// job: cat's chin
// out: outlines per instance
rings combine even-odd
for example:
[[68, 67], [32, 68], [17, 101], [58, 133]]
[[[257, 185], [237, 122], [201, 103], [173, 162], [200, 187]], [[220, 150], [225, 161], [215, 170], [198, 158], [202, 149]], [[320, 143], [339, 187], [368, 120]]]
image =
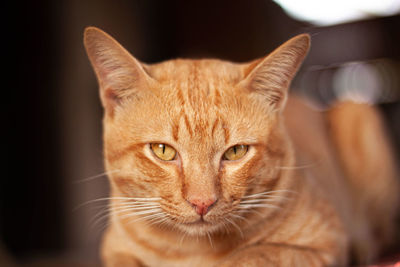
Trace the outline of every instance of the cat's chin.
[[187, 223], [181, 223], [176, 225], [176, 229], [177, 228], [187, 234], [194, 236], [203, 236], [216, 232], [218, 232], [223, 226], [218, 223], [212, 223], [201, 219], [196, 221]]

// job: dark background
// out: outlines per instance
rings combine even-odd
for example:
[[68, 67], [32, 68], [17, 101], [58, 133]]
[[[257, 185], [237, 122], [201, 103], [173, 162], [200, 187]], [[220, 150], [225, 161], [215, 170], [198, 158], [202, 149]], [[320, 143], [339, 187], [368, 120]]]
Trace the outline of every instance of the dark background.
[[[75, 208], [88, 200], [99, 198], [107, 195], [107, 184], [105, 176], [87, 181], [81, 180], [102, 173], [101, 122], [102, 112], [98, 96], [96, 80], [85, 54], [82, 42], [83, 29], [87, 26], [97, 26], [108, 32], [141, 61], [150, 63], [178, 57], [214, 57], [235, 61], [248, 61], [265, 55], [286, 40], [299, 33], [307, 32], [312, 34], [312, 49], [293, 85], [294, 89], [316, 100], [316, 108], [323, 110], [339, 97], [334, 92], [334, 74], [346, 67], [358, 64], [371, 69], [379, 69], [379, 89], [384, 93], [374, 101], [382, 108], [391, 135], [398, 149], [400, 137], [400, 84], [399, 80], [400, 40], [400, 17], [372, 18], [368, 20], [327, 27], [316, 27], [289, 18], [279, 6], [269, 1], [173, 1], [91, 0], [85, 1], [71, 0], [20, 1], [5, 7], [7, 17], [1, 43], [6, 47], [3, 51], [3, 75], [2, 93], [4, 157], [0, 187], [0, 252], [0, 266], [3, 257], [10, 257], [19, 263], [29, 263], [39, 258], [64, 259], [86, 263], [97, 263], [97, 250], [100, 236], [105, 222], [96, 225], [90, 220], [100, 211], [91, 205]], [[363, 79], [362, 73], [354, 77]]]

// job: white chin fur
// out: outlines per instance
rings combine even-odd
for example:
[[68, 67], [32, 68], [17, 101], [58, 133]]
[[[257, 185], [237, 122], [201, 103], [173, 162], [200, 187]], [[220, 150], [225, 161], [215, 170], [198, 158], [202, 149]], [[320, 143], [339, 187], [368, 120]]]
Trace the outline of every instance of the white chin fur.
[[195, 224], [177, 224], [174, 226], [183, 232], [184, 232], [190, 235], [195, 236], [203, 236], [219, 231], [223, 226], [217, 223], [210, 224], [212, 223], [203, 224], [197, 223]]

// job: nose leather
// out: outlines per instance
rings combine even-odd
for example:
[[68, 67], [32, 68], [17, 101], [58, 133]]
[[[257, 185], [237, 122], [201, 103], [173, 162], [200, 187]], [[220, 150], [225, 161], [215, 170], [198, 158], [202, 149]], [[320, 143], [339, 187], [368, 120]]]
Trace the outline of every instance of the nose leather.
[[215, 204], [216, 200], [216, 198], [209, 198], [207, 199], [195, 199], [189, 200], [189, 202], [194, 208], [197, 214], [201, 215], [202, 216], [206, 215], [212, 205]]

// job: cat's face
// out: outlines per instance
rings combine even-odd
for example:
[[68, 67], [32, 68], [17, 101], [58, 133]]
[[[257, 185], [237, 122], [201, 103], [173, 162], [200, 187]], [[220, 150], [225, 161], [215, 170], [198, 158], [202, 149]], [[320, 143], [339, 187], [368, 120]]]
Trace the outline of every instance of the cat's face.
[[[236, 64], [215, 60], [175, 60], [149, 66], [140, 63], [130, 55], [109, 36], [95, 28], [89, 28], [85, 35], [85, 44], [100, 83], [102, 101], [105, 108], [104, 133], [106, 167], [109, 172], [114, 197], [129, 198], [139, 203], [132, 212], [139, 211], [151, 221], [166, 224], [191, 234], [204, 234], [219, 230], [235, 228], [254, 209], [267, 207], [269, 202], [262, 202], [270, 191], [280, 189], [281, 166], [286, 164], [292, 154], [281, 123], [280, 113], [285, 101], [287, 88], [308, 48], [308, 35], [294, 38], [265, 59], [248, 64]], [[152, 216], [151, 209], [157, 209], [156, 215]], [[151, 207], [147, 214], [146, 207]], [[151, 204], [146, 204], [147, 198]]]
[[[161, 208], [174, 222], [178, 227], [190, 231], [206, 228], [220, 227], [219, 223], [227, 223], [226, 218], [235, 219], [232, 214], [241, 215], [245, 210], [241, 209], [240, 201], [245, 194], [253, 193], [260, 183], [266, 185], [258, 191], [274, 190], [280, 172], [274, 166], [280, 166], [286, 155], [286, 146], [279, 137], [280, 126], [276, 114], [261, 101], [252, 97], [236, 84], [242, 76], [238, 67], [225, 62], [215, 61], [179, 61], [162, 63], [147, 72], [158, 81], [152, 89], [138, 99], [134, 98], [124, 103], [115, 111], [113, 119], [107, 118], [105, 125], [105, 146], [107, 166], [109, 170], [122, 170], [111, 175], [114, 185], [122, 196], [141, 197], [160, 197]], [[196, 201], [204, 202], [197, 205], [211, 206], [202, 218], [195, 210]], [[241, 158], [236, 159], [229, 155], [223, 155], [232, 147]], [[204, 223], [196, 223], [202, 219]]]

